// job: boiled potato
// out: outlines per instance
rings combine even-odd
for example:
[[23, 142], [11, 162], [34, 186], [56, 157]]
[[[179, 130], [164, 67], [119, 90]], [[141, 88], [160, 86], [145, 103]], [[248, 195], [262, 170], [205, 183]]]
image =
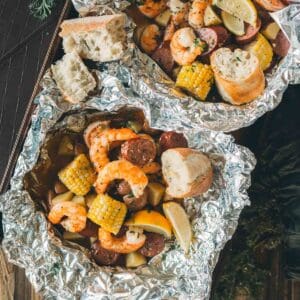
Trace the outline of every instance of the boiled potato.
[[63, 238], [66, 240], [74, 240], [85, 239], [85, 237], [77, 233], [76, 233], [65, 231], [63, 234]]
[[53, 198], [51, 202], [51, 206], [53, 206], [58, 203], [64, 202], [71, 201], [74, 195], [71, 191], [68, 191], [68, 192], [61, 194], [60, 194], [54, 198]]
[[269, 23], [262, 31], [262, 33], [267, 39], [271, 40], [275, 40], [280, 30], [280, 28], [276, 22], [271, 22], [273, 23]]
[[146, 258], [141, 254], [137, 252], [133, 252], [126, 255], [126, 267], [129, 268], [133, 268], [146, 264], [147, 262]]
[[91, 205], [94, 200], [95, 199], [97, 195], [95, 194], [90, 194], [86, 196], [85, 197], [85, 201], [88, 208], [90, 208]]
[[75, 203], [77, 203], [83, 206], [83, 207], [87, 207], [86, 206], [85, 198], [82, 196], [77, 196], [77, 195], [73, 197], [71, 201]]
[[136, 121], [128, 121], [127, 123], [127, 127], [128, 127], [134, 131], [135, 133], [139, 133], [142, 129], [142, 124], [140, 122]]
[[155, 22], [156, 21], [158, 25], [165, 27], [166, 27], [171, 17], [171, 11], [168, 9], [164, 11], [155, 18]]
[[74, 146], [71, 139], [67, 136], [64, 136], [61, 141], [59, 145], [58, 152], [59, 155], [63, 155], [67, 156], [74, 155]]
[[205, 11], [204, 18], [204, 22], [205, 26], [207, 26], [218, 25], [222, 23], [222, 21], [218, 15], [215, 12], [212, 7], [212, 6], [209, 5], [206, 9]]
[[90, 243], [92, 244], [97, 241], [97, 237], [90, 237]]
[[157, 206], [160, 202], [165, 192], [165, 188], [162, 184], [154, 182], [150, 182], [148, 185], [149, 195], [148, 194], [148, 199], [149, 203], [153, 206]]

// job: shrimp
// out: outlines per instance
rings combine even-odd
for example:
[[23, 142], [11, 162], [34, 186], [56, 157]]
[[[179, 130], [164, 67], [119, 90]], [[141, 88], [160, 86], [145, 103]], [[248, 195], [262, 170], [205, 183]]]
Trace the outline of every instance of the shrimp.
[[174, 60], [180, 65], [187, 65], [193, 63], [195, 60], [204, 50], [205, 43], [195, 36], [193, 29], [189, 27], [185, 27], [180, 29], [176, 31], [171, 41], [170, 46], [171, 52]]
[[139, 5], [138, 8], [142, 14], [149, 18], [154, 18], [157, 16], [166, 9], [167, 5], [166, 4], [166, 0], [144, 0], [142, 5]]
[[135, 138], [138, 138], [138, 135], [128, 128], [121, 128], [119, 129], [107, 129], [102, 131], [91, 140], [91, 144], [89, 154], [90, 154], [90, 158], [97, 172], [101, 170], [102, 167], [109, 163], [108, 153], [110, 146], [110, 144], [116, 141], [123, 141]]
[[99, 173], [96, 181], [94, 185], [97, 193], [101, 194], [105, 192], [110, 182], [116, 179], [122, 179], [126, 180], [129, 184], [131, 188], [132, 192], [135, 197], [139, 197], [142, 195], [144, 190], [148, 183], [148, 179], [144, 172], [139, 167], [134, 165], [126, 160], [117, 160], [111, 162], [107, 164], [101, 169]]
[[210, 4], [208, 0], [194, 0], [192, 4], [191, 8], [189, 12], [188, 19], [190, 26], [191, 26], [196, 29], [198, 29], [204, 26], [204, 17], [205, 11], [208, 5]]
[[159, 163], [155, 162], [151, 162], [145, 165], [141, 168], [144, 173], [147, 174], [153, 174], [158, 173], [161, 169], [161, 167]]
[[91, 143], [92, 140], [104, 130], [109, 128], [110, 121], [96, 121], [92, 123], [85, 129], [84, 134], [84, 140], [87, 146], [90, 147]]
[[[66, 202], [61, 202], [56, 204], [52, 207], [48, 216], [49, 221], [53, 224], [61, 223], [62, 226], [67, 230], [71, 232], [80, 232], [86, 227], [87, 213], [86, 208], [81, 205], [74, 202], [68, 201]], [[62, 221], [63, 217], [68, 217]]]
[[151, 54], [159, 45], [160, 38], [161, 34], [158, 25], [154, 24], [151, 24], [147, 26], [146, 27], [143, 31], [140, 38], [140, 44], [142, 48], [147, 54]]
[[265, 9], [269, 11], [275, 11], [283, 9], [285, 7], [284, 3], [279, 0], [256, 0], [255, 2]]
[[165, 41], [171, 41], [172, 38], [176, 30], [176, 27], [173, 21], [171, 20], [167, 26], [166, 26], [163, 39]]
[[179, 0], [170, 0], [168, 4], [172, 15], [171, 20], [174, 24], [175, 25], [179, 25], [186, 21], [188, 16], [189, 8], [189, 3], [187, 2], [185, 3]]
[[133, 252], [137, 250], [143, 246], [146, 240], [146, 236], [143, 234], [143, 230], [137, 227], [130, 227], [128, 231], [126, 231], [126, 235], [123, 236], [118, 238], [113, 236], [111, 233], [102, 228], [99, 228], [98, 233], [98, 238], [103, 248], [113, 251], [117, 253], [122, 253], [124, 254]]

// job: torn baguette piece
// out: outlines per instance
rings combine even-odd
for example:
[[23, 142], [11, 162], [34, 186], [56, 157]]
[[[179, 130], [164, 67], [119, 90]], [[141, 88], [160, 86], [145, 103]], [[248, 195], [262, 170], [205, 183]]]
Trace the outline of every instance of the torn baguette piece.
[[250, 52], [239, 49], [233, 51], [228, 48], [220, 48], [214, 52], [211, 57], [211, 66], [214, 72], [215, 80], [219, 92], [225, 101], [235, 105], [241, 105], [252, 101], [262, 94], [265, 88], [265, 77], [260, 65], [258, 58]]
[[187, 148], [174, 148], [164, 151], [161, 157], [163, 177], [167, 184], [166, 194], [174, 198], [181, 198], [199, 196], [208, 190], [212, 183], [213, 177], [213, 172], [211, 163], [208, 157], [202, 153], [202, 152]]
[[53, 65], [51, 67], [52, 72], [52, 76], [66, 101], [73, 103], [78, 103], [82, 101], [87, 97], [89, 92], [95, 89], [96, 85], [96, 82], [93, 76], [77, 54], [73, 52], [64, 55], [62, 59], [58, 61]]
[[63, 38], [63, 47], [66, 53], [76, 51], [82, 58], [100, 62], [107, 62], [117, 60], [121, 58], [125, 49], [125, 45], [126, 33], [124, 28], [125, 24], [125, 14], [115, 14], [117, 15], [96, 16], [72, 19], [64, 21], [61, 25], [61, 31], [58, 35]]

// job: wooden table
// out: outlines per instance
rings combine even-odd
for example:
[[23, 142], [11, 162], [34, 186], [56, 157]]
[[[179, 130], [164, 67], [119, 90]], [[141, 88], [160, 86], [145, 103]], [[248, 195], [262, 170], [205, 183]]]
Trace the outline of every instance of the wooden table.
[[[56, 1], [57, 5], [52, 15], [42, 22], [30, 15], [28, 6], [31, 0], [1, 0], [0, 3], [0, 142], [0, 151], [1, 155], [0, 164], [0, 183], [4, 176], [8, 178], [10, 174], [4, 175], [6, 167], [18, 136], [28, 104], [32, 100], [32, 96], [36, 91], [35, 83], [48, 65], [44, 63], [44, 58], [48, 55], [51, 43], [61, 17], [67, 11], [66, 1]], [[24, 274], [24, 270], [7, 263], [0, 246], [0, 300], [7, 300], [14, 299], [18, 300], [39, 299]]]
[[[18, 138], [19, 129], [21, 128], [24, 115], [30, 116], [30, 111], [26, 111], [27, 105], [30, 102], [37, 89], [36, 82], [50, 62], [51, 56], [45, 63], [44, 58], [50, 54], [49, 49], [61, 18], [68, 13], [68, 6], [65, 1], [58, 1], [57, 6], [52, 15], [44, 21], [40, 21], [30, 16], [28, 6], [31, 0], [0, 0], [0, 142], [0, 151], [1, 155], [0, 166], [0, 178], [4, 177], [8, 178], [11, 174], [4, 172], [10, 156], [14, 149], [15, 142]], [[9, 300], [14, 299], [19, 300], [40, 299], [26, 278], [23, 270], [8, 263], [5, 258], [4, 254], [0, 246], [0, 300]], [[300, 288], [299, 284], [289, 282], [286, 289], [289, 294], [285, 299], [294, 300], [300, 299]], [[268, 283], [270, 290], [278, 278], [273, 277], [273, 282]], [[236, 134], [237, 138], [243, 136], [245, 129]], [[238, 299], [245, 300], [245, 298], [238, 297]]]

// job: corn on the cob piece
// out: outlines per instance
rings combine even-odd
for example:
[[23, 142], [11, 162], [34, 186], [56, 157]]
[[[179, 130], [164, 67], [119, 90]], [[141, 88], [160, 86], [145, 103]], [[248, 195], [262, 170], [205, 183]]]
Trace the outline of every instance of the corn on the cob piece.
[[262, 34], [258, 33], [257, 37], [255, 40], [245, 47], [245, 49], [255, 55], [258, 59], [260, 63], [261, 67], [263, 71], [267, 69], [270, 65], [272, 61], [273, 57], [273, 52], [272, 47], [268, 41]]
[[91, 206], [88, 212], [88, 218], [95, 223], [99, 225], [104, 229], [114, 234], [118, 233], [124, 221], [127, 212], [127, 208], [125, 204], [112, 198], [106, 194], [101, 194], [96, 197]]
[[197, 62], [187, 65], [182, 67], [177, 77], [176, 86], [186, 90], [193, 94], [198, 98], [204, 101], [206, 98], [212, 86], [214, 81], [214, 77], [213, 72], [210, 66]]
[[70, 191], [79, 196], [83, 196], [88, 193], [96, 179], [96, 175], [93, 169], [89, 160], [84, 154], [79, 154], [74, 160], [58, 173], [59, 178]]

